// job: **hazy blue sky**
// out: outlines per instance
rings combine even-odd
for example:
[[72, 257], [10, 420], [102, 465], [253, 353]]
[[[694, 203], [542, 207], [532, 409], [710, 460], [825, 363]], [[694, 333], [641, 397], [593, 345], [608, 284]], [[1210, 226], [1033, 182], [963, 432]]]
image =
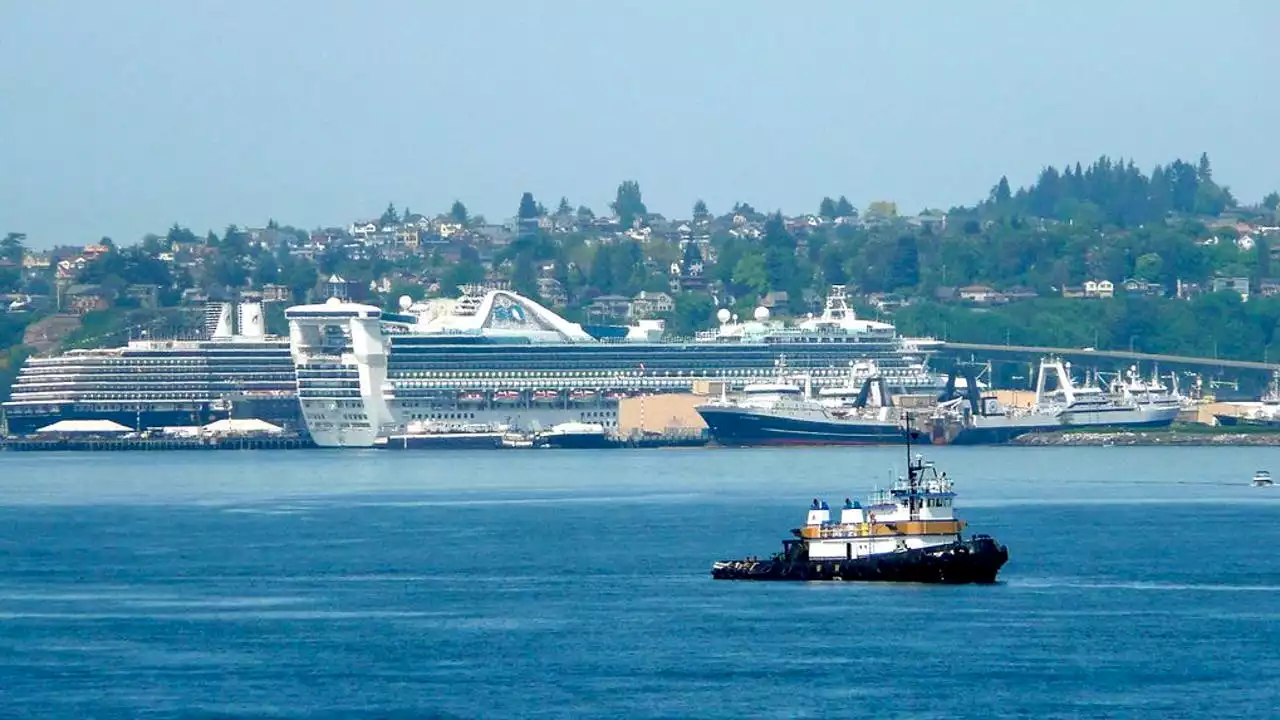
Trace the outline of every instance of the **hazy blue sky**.
[[1015, 184], [1030, 182], [1042, 166], [1110, 155], [1132, 157], [1143, 167], [1209, 151], [1217, 177], [1250, 203], [1279, 186], [1280, 3], [1218, 0], [1023, 2], [807, 2], [686, 0], [535, 2], [156, 0], [0, 0], [0, 230], [26, 231], [35, 246], [111, 237], [126, 243], [178, 221], [200, 231], [277, 220], [309, 227], [377, 215], [389, 200], [422, 212], [444, 211], [456, 197], [492, 219], [513, 215], [523, 190], [552, 207], [562, 195], [602, 211], [622, 179], [637, 179], [651, 210], [683, 216], [700, 196], [717, 212], [740, 200], [762, 209], [813, 211], [824, 194], [845, 194], [859, 207], [874, 199], [896, 200], [903, 211], [973, 202], [1005, 172]]

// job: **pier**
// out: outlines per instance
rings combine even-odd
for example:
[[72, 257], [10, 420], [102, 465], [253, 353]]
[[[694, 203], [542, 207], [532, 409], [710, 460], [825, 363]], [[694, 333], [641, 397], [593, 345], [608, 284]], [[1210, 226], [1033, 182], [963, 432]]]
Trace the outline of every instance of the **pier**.
[[187, 450], [268, 450], [303, 449], [316, 447], [310, 439], [299, 435], [274, 436], [232, 436], [212, 438], [156, 437], [142, 438], [92, 437], [61, 437], [57, 438], [29, 437], [0, 439], [0, 451], [164, 451]]

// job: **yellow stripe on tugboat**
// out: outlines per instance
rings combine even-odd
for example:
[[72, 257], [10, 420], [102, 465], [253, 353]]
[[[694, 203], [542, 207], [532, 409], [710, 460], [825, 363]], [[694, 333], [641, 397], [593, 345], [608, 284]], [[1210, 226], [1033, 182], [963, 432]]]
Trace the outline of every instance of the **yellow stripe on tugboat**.
[[966, 525], [963, 520], [913, 520], [897, 522], [884, 522], [830, 525], [808, 525], [799, 529], [799, 536], [806, 539], [830, 539], [909, 535], [940, 535], [959, 534]]

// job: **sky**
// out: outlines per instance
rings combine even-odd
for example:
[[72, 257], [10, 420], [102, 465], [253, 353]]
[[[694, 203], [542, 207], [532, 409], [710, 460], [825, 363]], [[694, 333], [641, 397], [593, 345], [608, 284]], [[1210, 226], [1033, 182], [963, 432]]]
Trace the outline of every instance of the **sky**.
[[198, 232], [277, 221], [303, 227], [341, 225], [380, 214], [389, 202], [423, 213], [445, 212], [456, 199], [493, 221], [513, 216], [524, 190], [551, 208], [563, 197], [604, 213], [620, 181], [637, 180], [650, 211], [686, 218], [698, 198], [720, 213], [740, 201], [785, 213], [815, 212], [821, 197], [845, 195], [859, 208], [874, 200], [893, 200], [903, 212], [974, 203], [1005, 174], [1015, 186], [1032, 182], [1042, 167], [1109, 156], [1131, 158], [1146, 171], [1158, 163], [1210, 154], [1216, 178], [1246, 203], [1280, 187], [1278, 3], [1216, 0], [1030, 2], [691, 0], [434, 1], [430, 0], [111, 0], [0, 0], [0, 232], [26, 232], [32, 247], [89, 242], [106, 235], [124, 244], [178, 222]]

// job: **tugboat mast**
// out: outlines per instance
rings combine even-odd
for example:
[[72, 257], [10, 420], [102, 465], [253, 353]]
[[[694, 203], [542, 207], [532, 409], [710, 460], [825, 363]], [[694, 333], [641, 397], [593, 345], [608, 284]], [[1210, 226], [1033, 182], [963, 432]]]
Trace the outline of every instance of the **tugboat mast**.
[[904, 410], [905, 440], [908, 473], [907, 477], [908, 503], [909, 517], [913, 520], [918, 520], [921, 503], [919, 496], [919, 471], [923, 466], [922, 462], [919, 468], [913, 460], [911, 453], [911, 433], [910, 414], [908, 410]]

